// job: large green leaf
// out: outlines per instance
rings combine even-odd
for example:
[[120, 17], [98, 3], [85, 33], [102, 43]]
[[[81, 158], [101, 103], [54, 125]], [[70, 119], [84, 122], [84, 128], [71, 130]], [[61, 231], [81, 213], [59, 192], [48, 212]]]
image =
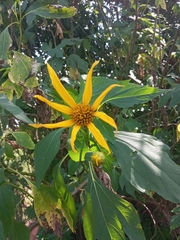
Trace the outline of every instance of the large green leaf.
[[90, 175], [88, 181], [88, 187], [87, 185], [85, 204], [84, 208], [83, 225], [86, 239], [89, 240], [99, 239], [98, 240], [111, 239], [126, 240], [125, 233], [130, 240], [143, 240], [145, 239], [140, 222], [139, 218], [134, 208], [131, 204], [112, 192], [97, 178], [92, 169], [92, 165], [90, 163]]
[[24, 82], [28, 77], [30, 74], [30, 73], [32, 66], [33, 62], [32, 59], [24, 54], [18, 52], [14, 52], [14, 56], [11, 68], [8, 75], [11, 81], [14, 83]]
[[163, 90], [159, 90], [159, 89], [147, 86], [140, 86], [136, 84], [130, 83], [127, 82], [129, 81], [117, 81], [101, 77], [94, 77], [93, 80], [93, 95], [92, 102], [100, 95], [105, 88], [112, 84], [118, 84], [123, 86], [119, 88], [117, 87], [113, 89], [108, 93], [103, 102], [109, 102], [121, 108], [126, 108], [134, 106], [136, 104], [140, 104], [148, 101], [158, 96], [165, 91]]
[[39, 16], [40, 16], [44, 18], [52, 18], [50, 19], [59, 18], [69, 18], [73, 17], [76, 13], [77, 12], [76, 8], [72, 7], [63, 7], [59, 5], [48, 5], [42, 6], [44, 5], [40, 2], [36, 2], [32, 4], [31, 5], [27, 10], [26, 13], [26, 19], [29, 26], [35, 18], [37, 14]]
[[5, 240], [4, 233], [4, 231], [3, 226], [1, 220], [0, 222], [0, 238], [1, 240]]
[[23, 224], [18, 222], [14, 220], [13, 221], [13, 222], [11, 226], [11, 228], [8, 239], [11, 240], [29, 240], [30, 238], [30, 231], [28, 227]]
[[11, 225], [13, 220], [14, 214], [14, 206], [15, 208], [14, 201], [14, 196], [12, 191], [9, 185], [3, 184], [0, 187], [0, 219], [3, 224], [4, 232], [5, 236], [7, 236], [10, 230]]
[[62, 206], [62, 213], [68, 223], [68, 224], [72, 231], [76, 230], [75, 229], [76, 223], [76, 210], [74, 200], [71, 194], [67, 188], [65, 184], [62, 176], [60, 172], [61, 170], [60, 166], [58, 165], [55, 169], [53, 174], [54, 176], [54, 186], [57, 191], [58, 191], [61, 196]]
[[31, 124], [29, 123], [33, 123], [25, 114], [21, 109], [10, 101], [9, 100], [6, 96], [7, 95], [1, 94], [0, 95], [0, 106], [7, 110], [8, 111], [12, 114], [18, 119], [22, 121]]
[[168, 102], [168, 108], [174, 107], [176, 105], [180, 102], [180, 84], [178, 84], [174, 85], [174, 88], [173, 88], [165, 91], [168, 91], [160, 97], [159, 103], [159, 107], [162, 107], [167, 105]]
[[7, 60], [8, 58], [8, 54], [7, 56], [9, 48], [10, 47], [12, 42], [11, 38], [9, 34], [8, 27], [6, 28], [1, 32], [0, 37], [0, 59]]
[[37, 183], [37, 187], [39, 187], [44, 175], [48, 168], [50, 164], [54, 158], [58, 151], [60, 146], [60, 137], [64, 129], [59, 129], [52, 132], [44, 138], [38, 143], [36, 144], [34, 152], [35, 170], [36, 179]]
[[170, 148], [162, 142], [158, 140], [154, 137], [146, 134], [125, 132], [124, 131], [116, 133], [116, 145], [113, 145], [110, 143], [111, 148], [116, 157], [119, 164], [122, 170], [122, 173], [127, 180], [141, 192], [145, 192], [154, 191], [160, 195], [164, 198], [172, 202], [179, 203], [180, 201], [180, 167], [173, 162], [169, 156], [168, 152]]
[[25, 132], [12, 132], [12, 134], [15, 138], [17, 142], [19, 145], [24, 147], [28, 149], [34, 149], [35, 144], [34, 143], [29, 135]]

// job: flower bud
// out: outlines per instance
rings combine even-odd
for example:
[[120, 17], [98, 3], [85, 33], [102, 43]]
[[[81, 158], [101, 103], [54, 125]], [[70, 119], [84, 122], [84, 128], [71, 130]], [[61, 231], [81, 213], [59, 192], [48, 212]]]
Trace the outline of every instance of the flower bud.
[[105, 160], [105, 156], [103, 152], [98, 152], [100, 151], [93, 153], [93, 155], [91, 157], [93, 164], [98, 167], [103, 164], [103, 163]]

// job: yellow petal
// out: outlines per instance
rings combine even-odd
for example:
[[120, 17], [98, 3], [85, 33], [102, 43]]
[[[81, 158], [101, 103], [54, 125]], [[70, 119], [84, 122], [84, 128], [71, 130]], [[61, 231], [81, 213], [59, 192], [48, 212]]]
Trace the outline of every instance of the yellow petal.
[[97, 151], [96, 153], [95, 151], [91, 157], [92, 161], [94, 165], [99, 166], [103, 164], [105, 160], [105, 156], [103, 152], [101, 152]]
[[106, 122], [110, 125], [116, 129], [117, 132], [117, 126], [114, 120], [112, 120], [114, 119], [108, 116], [108, 115], [103, 112], [96, 111], [98, 112], [95, 112], [94, 116], [98, 117], [99, 118], [105, 122]]
[[76, 139], [77, 134], [81, 127], [82, 126], [76, 125], [75, 124], [72, 130], [71, 137], [71, 138], [70, 142], [72, 150], [75, 152], [77, 152], [74, 146], [74, 143]]
[[108, 151], [108, 155], [110, 152], [109, 146], [108, 146], [106, 141], [102, 134], [101, 133], [95, 126], [93, 123], [89, 123], [91, 124], [88, 124], [87, 128], [88, 126], [88, 128], [91, 132], [94, 137], [98, 143], [100, 145]]
[[75, 101], [74, 100], [71, 96], [67, 91], [59, 79], [56, 73], [52, 67], [47, 63], [47, 67], [52, 83], [53, 86], [57, 92], [66, 103], [72, 108], [76, 105]]
[[104, 90], [99, 96], [98, 98], [97, 96], [97, 98], [92, 105], [93, 106], [91, 106], [94, 111], [97, 109], [105, 97], [109, 92], [110, 91], [115, 87], [122, 87], [122, 86], [117, 84], [113, 84], [111, 85]]
[[92, 95], [92, 73], [94, 68], [99, 62], [100, 61], [95, 61], [92, 65], [88, 73], [86, 80], [83, 94], [82, 101], [84, 104], [88, 105], [91, 99]]
[[42, 128], [42, 127], [51, 129], [58, 128], [66, 128], [70, 127], [74, 125], [74, 122], [70, 119], [68, 120], [62, 121], [62, 122], [46, 124], [28, 124], [31, 126], [35, 128]]
[[180, 123], [179, 123], [176, 128], [176, 132], [177, 140], [178, 142], [180, 139]]
[[54, 109], [58, 110], [60, 112], [70, 115], [72, 111], [71, 108], [70, 108], [67, 106], [53, 102], [52, 102], [45, 98], [40, 95], [34, 95], [34, 99], [35, 98], [41, 101], [46, 103], [48, 105]]

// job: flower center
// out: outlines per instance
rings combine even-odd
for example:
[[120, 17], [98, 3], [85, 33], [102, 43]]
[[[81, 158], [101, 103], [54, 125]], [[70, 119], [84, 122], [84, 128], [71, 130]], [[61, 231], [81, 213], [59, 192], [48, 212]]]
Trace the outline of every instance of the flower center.
[[91, 106], [83, 104], [84, 103], [79, 103], [81, 104], [77, 104], [72, 110], [71, 118], [75, 123], [76, 124], [82, 126], [86, 126], [90, 123], [92, 122], [94, 116], [94, 112], [91, 107]]

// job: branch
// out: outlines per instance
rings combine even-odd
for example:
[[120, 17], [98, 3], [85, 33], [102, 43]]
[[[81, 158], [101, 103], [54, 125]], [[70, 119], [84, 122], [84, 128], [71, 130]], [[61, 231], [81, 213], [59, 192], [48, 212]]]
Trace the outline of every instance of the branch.
[[171, 58], [171, 55], [173, 51], [178, 38], [180, 34], [180, 25], [175, 35], [173, 43], [169, 52], [167, 60], [163, 71], [162, 74], [159, 86], [159, 88], [162, 88], [163, 81], [166, 74], [168, 70], [168, 66]]

